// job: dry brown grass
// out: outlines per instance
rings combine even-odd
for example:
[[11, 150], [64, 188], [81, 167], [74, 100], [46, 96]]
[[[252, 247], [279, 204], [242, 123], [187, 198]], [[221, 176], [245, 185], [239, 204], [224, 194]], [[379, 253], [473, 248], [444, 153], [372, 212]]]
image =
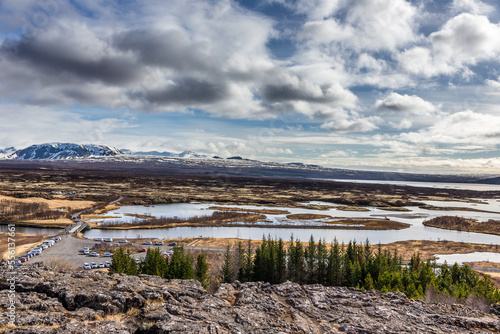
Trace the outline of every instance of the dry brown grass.
[[328, 215], [310, 214], [292, 214], [286, 216], [288, 219], [305, 220], [319, 219], [326, 218], [332, 218], [332, 216]]
[[491, 219], [487, 221], [483, 222], [473, 219], [467, 219], [462, 217], [454, 216], [441, 216], [423, 222], [424, 225], [427, 226], [444, 229], [453, 230], [472, 232], [500, 235], [500, 221]]
[[37, 197], [21, 198], [16, 198], [8, 196], [0, 195], [0, 200], [6, 200], [17, 201], [27, 203], [32, 203], [36, 202], [49, 204], [48, 205], [51, 210], [58, 209], [62, 209], [69, 208], [72, 210], [82, 210], [93, 207], [97, 204], [92, 201], [77, 201], [62, 199], [53, 199], [49, 200], [44, 198]]
[[355, 206], [337, 206], [334, 208], [340, 211], [353, 211], [362, 212], [366, 212], [370, 211], [369, 209]]
[[[13, 239], [15, 240], [15, 246], [16, 256], [22, 255], [24, 253], [32, 246], [40, 242], [47, 237], [43, 235], [26, 235], [17, 233]], [[9, 237], [7, 233], [2, 232], [0, 235], [0, 250], [1, 258], [7, 258], [8, 256], [7, 252], [8, 248], [8, 239]]]
[[281, 214], [290, 214], [290, 212], [286, 210], [272, 209], [247, 209], [241, 208], [227, 207], [214, 206], [207, 208], [210, 210], [227, 211], [240, 212], [251, 213], [268, 214], [272, 214], [276, 215]]
[[438, 254], [461, 254], [475, 252], [500, 252], [500, 245], [478, 244], [460, 242], [450, 241], [439, 241], [417, 240], [412, 240], [408, 241], [401, 241], [382, 245], [382, 249], [397, 250], [398, 254], [402, 256], [404, 260], [409, 260], [414, 253], [419, 253], [422, 259], [433, 259], [433, 255]]

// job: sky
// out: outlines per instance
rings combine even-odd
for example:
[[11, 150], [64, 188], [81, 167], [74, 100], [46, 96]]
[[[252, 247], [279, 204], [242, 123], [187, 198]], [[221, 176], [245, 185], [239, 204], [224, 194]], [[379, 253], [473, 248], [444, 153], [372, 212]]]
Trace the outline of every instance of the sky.
[[193, 151], [211, 156], [227, 157], [236, 155], [264, 161], [299, 162], [342, 168], [432, 173], [500, 174], [500, 4], [495, 0], [122, 0], [1, 0], [0, 8], [0, 148], [55, 142], [108, 145], [134, 151]]

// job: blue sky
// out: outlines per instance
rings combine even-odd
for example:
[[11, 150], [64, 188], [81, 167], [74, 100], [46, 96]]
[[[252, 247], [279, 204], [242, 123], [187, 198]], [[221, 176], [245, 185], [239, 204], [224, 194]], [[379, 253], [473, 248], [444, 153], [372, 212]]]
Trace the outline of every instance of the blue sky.
[[22, 147], [37, 143], [66, 142], [102, 144], [139, 151], [192, 151], [225, 157], [236, 155], [267, 161], [302, 162], [332, 167], [438, 173], [477, 173], [496, 174], [500, 172], [500, 10], [497, 2], [483, 0], [416, 1], [396, 0], [315, 0], [207, 1], [195, 0], [163, 1], [3, 0], [0, 6], [0, 147]]

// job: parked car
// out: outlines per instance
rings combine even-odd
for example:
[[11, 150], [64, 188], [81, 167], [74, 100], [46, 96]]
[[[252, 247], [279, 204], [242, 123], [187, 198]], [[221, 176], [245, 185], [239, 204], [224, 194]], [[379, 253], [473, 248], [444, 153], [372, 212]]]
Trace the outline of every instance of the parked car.
[[10, 263], [14, 266], [21, 266], [22, 264], [23, 263], [19, 260], [15, 260]]
[[173, 243], [169, 243], [168, 246], [177, 246], [177, 243], [175, 242], [171, 242]]
[[105, 253], [101, 256], [106, 257], [112, 257], [112, 254], [110, 253]]
[[95, 238], [94, 241], [101, 242], [104, 240], [101, 238]]
[[86, 255], [89, 255], [90, 253], [91, 252], [87, 249], [86, 249], [82, 252]]
[[99, 268], [105, 268], [105, 264], [103, 263], [99, 263], [98, 267], [99, 265]]
[[110, 261], [106, 261], [105, 263], [105, 267], [108, 268], [110, 268], [111, 265]]
[[157, 243], [156, 241], [154, 245], [159, 246], [165, 245], [164, 244], [164, 242], [162, 241], [157, 241]]
[[111, 238], [104, 238], [103, 241], [106, 242], [111, 242], [114, 240]]
[[140, 263], [140, 259], [136, 258], [135, 261], [138, 265]]
[[139, 252], [147, 252], [147, 249], [145, 248], [141, 248], [143, 249]]
[[90, 269], [91, 269], [91, 267], [89, 263], [84, 263], [83, 265], [83, 269], [87, 270]]
[[21, 262], [27, 262], [28, 260], [28, 258], [26, 257], [22, 257], [22, 256], [17, 259]]
[[42, 243], [39, 247], [43, 248], [41, 249], [46, 249], [50, 247], [46, 244], [44, 244]]
[[99, 257], [100, 255], [100, 254], [96, 252], [92, 252], [91, 251], [90, 256], [95, 257]]
[[98, 267], [96, 263], [94, 262], [91, 263], [91, 268], [97, 268]]
[[145, 245], [152, 245], [152, 242], [150, 241], [146, 241], [141, 244]]
[[119, 240], [119, 243], [127, 243], [127, 240], [125, 239], [121, 239], [123, 240]]

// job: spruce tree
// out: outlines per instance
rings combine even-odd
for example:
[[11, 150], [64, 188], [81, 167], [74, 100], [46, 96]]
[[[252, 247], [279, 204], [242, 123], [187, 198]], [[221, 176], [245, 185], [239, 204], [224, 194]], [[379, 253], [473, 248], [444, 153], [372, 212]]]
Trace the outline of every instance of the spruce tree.
[[222, 282], [225, 283], [233, 283], [234, 273], [232, 259], [230, 246], [228, 245], [226, 249], [226, 251], [224, 255], [224, 260], [222, 270]]
[[195, 277], [202, 285], [207, 290], [210, 284], [210, 277], [208, 276], [208, 272], [209, 266], [205, 256], [202, 252], [201, 254], [198, 255], [196, 264], [195, 273]]

